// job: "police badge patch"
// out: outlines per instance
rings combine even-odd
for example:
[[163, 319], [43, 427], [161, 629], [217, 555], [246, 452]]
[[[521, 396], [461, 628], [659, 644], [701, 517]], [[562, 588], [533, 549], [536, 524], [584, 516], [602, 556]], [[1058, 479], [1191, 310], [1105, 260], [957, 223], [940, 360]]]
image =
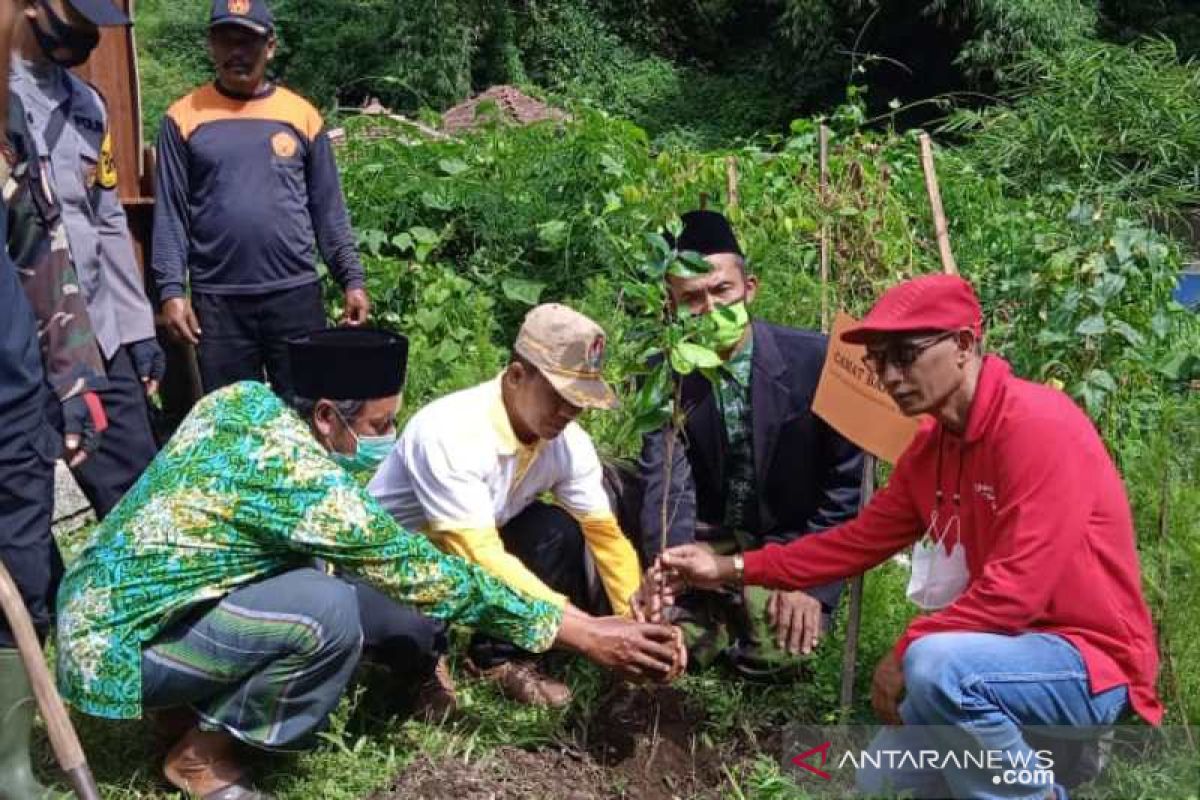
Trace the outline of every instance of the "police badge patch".
[[100, 150], [98, 163], [96, 168], [95, 181], [102, 189], [114, 189], [117, 185], [118, 178], [112, 142], [111, 133], [106, 131], [103, 138]]

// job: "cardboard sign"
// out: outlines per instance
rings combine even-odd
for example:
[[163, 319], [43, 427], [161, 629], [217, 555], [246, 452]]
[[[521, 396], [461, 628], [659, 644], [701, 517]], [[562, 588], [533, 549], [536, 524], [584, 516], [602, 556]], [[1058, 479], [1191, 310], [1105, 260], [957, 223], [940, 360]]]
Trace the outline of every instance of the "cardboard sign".
[[865, 347], [841, 342], [841, 333], [858, 322], [845, 312], [839, 312], [834, 322], [826, 359], [813, 403], [813, 411], [842, 435], [866, 451], [890, 463], [895, 463], [911, 441], [919, 427], [919, 419], [903, 415], [882, 386], [876, 380], [873, 371], [862, 362]]

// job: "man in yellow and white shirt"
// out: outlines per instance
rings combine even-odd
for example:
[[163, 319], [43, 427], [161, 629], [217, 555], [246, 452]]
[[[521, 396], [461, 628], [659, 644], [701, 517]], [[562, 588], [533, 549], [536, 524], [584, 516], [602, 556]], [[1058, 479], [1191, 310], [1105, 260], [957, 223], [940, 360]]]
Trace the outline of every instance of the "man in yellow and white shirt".
[[[545, 303], [529, 312], [519, 332], [511, 362], [496, 379], [433, 401], [414, 416], [369, 485], [369, 491], [407, 529], [424, 531], [441, 550], [473, 561], [515, 589], [576, 613], [629, 615], [640, 580], [637, 556], [615, 519], [602, 482], [601, 465], [591, 438], [573, 421], [583, 408], [613, 409], [617, 399], [600, 375], [606, 341], [602, 329], [593, 321], [565, 306]], [[471, 663], [513, 699], [532, 704], [565, 705], [571, 697], [569, 688], [539, 672], [527, 653], [502, 641], [477, 635], [471, 645]], [[548, 494], [556, 501], [552, 505], [539, 499]]]

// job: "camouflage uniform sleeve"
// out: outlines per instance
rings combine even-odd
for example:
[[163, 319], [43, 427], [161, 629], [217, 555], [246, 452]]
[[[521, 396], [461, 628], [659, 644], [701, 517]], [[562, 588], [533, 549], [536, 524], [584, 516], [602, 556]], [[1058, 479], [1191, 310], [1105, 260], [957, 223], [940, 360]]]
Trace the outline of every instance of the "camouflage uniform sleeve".
[[24, 124], [24, 116], [17, 97], [12, 95], [8, 128], [9, 145], [4, 154], [10, 165], [10, 173], [2, 188], [8, 212], [8, 248], [38, 322], [38, 335], [47, 377], [59, 400], [65, 400], [84, 392], [101, 390], [107, 387], [105, 367], [92, 327], [86, 304], [69, 251], [65, 231], [57, 203], [43, 174]]

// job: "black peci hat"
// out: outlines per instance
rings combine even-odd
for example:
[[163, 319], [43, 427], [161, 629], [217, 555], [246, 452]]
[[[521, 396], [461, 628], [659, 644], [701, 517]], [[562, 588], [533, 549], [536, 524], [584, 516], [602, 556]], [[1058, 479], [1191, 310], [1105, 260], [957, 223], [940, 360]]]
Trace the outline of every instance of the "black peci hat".
[[405, 382], [409, 342], [406, 337], [382, 329], [341, 327], [315, 331], [291, 338], [287, 341], [295, 395], [306, 399], [353, 400], [367, 400], [393, 396], [400, 393]]
[[743, 256], [735, 234], [727, 219], [718, 212], [703, 210], [689, 211], [681, 216], [682, 230], [677, 240], [668, 232], [665, 236], [667, 242], [679, 251], [693, 251], [705, 256], [727, 253]]

